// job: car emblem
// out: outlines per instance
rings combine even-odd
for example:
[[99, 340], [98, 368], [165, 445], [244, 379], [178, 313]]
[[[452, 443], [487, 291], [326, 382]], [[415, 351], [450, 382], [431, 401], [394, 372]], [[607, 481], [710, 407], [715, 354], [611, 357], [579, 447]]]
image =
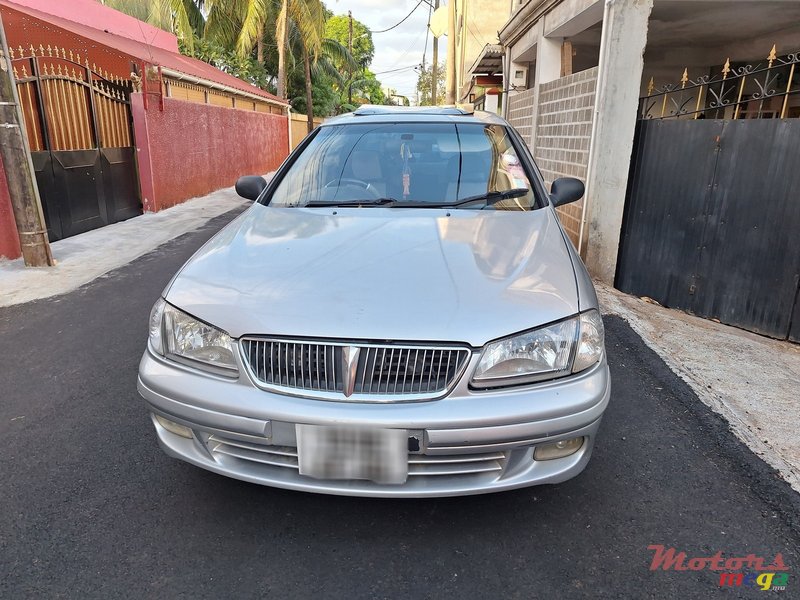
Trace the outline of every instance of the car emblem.
[[356, 380], [356, 376], [360, 347], [346, 346], [342, 350], [342, 354], [343, 390], [345, 397], [350, 397], [353, 393]]

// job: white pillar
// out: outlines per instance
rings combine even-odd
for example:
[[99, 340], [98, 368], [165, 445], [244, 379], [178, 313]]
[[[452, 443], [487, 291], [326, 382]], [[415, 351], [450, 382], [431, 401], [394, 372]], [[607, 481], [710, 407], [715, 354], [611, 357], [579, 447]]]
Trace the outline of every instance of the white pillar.
[[653, 7], [653, 0], [606, 0], [604, 13], [594, 120], [588, 165], [586, 202], [584, 210], [584, 219], [589, 226], [581, 245], [586, 246], [586, 263], [591, 274], [609, 285], [614, 282], [628, 177], [633, 147], [633, 143], [649, 17]]
[[538, 39], [536, 47], [536, 56], [534, 82], [536, 89], [533, 108], [533, 120], [530, 138], [530, 148], [535, 151], [536, 143], [540, 93], [539, 89], [542, 84], [559, 79], [561, 72], [561, 52], [562, 38], [545, 38], [544, 33], [544, 19], [540, 19], [536, 25], [538, 32]]
[[[538, 85], [559, 79], [561, 75], [561, 49], [564, 38], [548, 38], [542, 35], [537, 44], [536, 75], [535, 81]], [[543, 30], [544, 20], [539, 21]]]
[[498, 100], [499, 96], [495, 95], [486, 95], [485, 98], [484, 110], [487, 112], [496, 113], [498, 112]]

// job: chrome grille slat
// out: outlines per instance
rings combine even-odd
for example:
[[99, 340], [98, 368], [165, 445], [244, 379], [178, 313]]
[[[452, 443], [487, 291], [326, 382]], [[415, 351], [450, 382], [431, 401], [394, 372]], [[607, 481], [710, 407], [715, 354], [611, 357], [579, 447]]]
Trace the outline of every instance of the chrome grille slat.
[[[423, 400], [441, 396], [452, 388], [465, 369], [472, 351], [464, 347], [415, 346], [402, 344], [384, 344], [298, 341], [253, 337], [245, 337], [240, 340], [240, 354], [249, 374], [256, 384], [267, 389], [290, 394], [334, 400], [392, 402]], [[361, 349], [353, 375], [345, 373], [342, 364], [345, 346]], [[352, 377], [348, 390], [352, 389], [352, 396], [345, 397], [345, 377]]]
[[501, 460], [505, 459], [505, 453], [501, 452], [492, 452], [494, 453], [479, 454], [443, 455], [433, 455], [415, 454], [409, 455], [409, 464], [429, 464], [460, 463], [486, 461]]
[[[507, 452], [498, 451], [489, 453], [454, 455], [436, 455], [408, 454], [408, 477], [486, 475], [503, 471]], [[281, 446], [236, 440], [217, 434], [208, 437], [207, 445], [212, 453], [269, 466], [287, 468], [295, 470], [299, 469], [297, 447]]]

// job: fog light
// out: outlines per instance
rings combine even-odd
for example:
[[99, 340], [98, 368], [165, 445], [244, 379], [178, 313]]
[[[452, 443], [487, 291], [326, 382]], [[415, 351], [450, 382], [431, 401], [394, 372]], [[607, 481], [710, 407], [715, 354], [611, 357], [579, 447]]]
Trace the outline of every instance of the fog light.
[[566, 440], [561, 440], [557, 442], [540, 445], [535, 448], [534, 453], [534, 460], [541, 461], [551, 460], [565, 457], [573, 454], [579, 450], [582, 446], [584, 441], [584, 437], [579, 437]]
[[192, 430], [188, 427], [174, 422], [165, 418], [157, 414], [155, 416], [159, 424], [165, 429], [179, 436], [191, 439], [193, 436]]

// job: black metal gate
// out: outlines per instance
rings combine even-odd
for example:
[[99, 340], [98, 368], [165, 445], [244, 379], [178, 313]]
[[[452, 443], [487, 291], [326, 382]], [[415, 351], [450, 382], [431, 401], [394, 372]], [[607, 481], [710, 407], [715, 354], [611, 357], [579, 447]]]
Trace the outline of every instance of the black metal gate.
[[[782, 81], [787, 94], [775, 93], [754, 97], [743, 94], [745, 83], [727, 81], [739, 99], [717, 104], [721, 81], [704, 82], [713, 101], [702, 105], [699, 100], [672, 102], [678, 113], [638, 121], [617, 274], [617, 287], [626, 292], [655, 299], [663, 305], [781, 339], [800, 341], [800, 195], [800, 118], [763, 118], [763, 106], [772, 104], [787, 113], [793, 108], [788, 96], [797, 93], [791, 81], [798, 55], [790, 55], [791, 75]], [[686, 85], [661, 93], [664, 101], [650, 102], [656, 94], [645, 99], [643, 111], [668, 107], [667, 94], [687, 93]], [[706, 118], [707, 111], [728, 111], [729, 120]], [[745, 76], [762, 72], [775, 78], [771, 63], [767, 69], [745, 71]], [[748, 104], [761, 106], [750, 109], [755, 118], [742, 118]], [[679, 106], [691, 106], [689, 112], [680, 112]]]
[[20, 47], [12, 52], [15, 77], [50, 240], [54, 241], [142, 214], [133, 138], [129, 96], [132, 90], [131, 82], [100, 72], [96, 66], [61, 48], [31, 47], [27, 50]]

